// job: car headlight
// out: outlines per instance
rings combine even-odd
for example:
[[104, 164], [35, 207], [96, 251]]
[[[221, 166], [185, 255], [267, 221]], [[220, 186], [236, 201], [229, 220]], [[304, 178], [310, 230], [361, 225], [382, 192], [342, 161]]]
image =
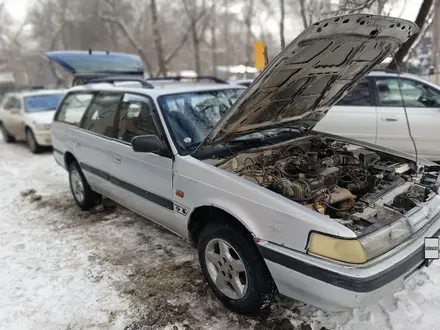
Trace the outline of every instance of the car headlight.
[[312, 232], [309, 237], [308, 252], [314, 254], [348, 263], [361, 264], [381, 255], [402, 243], [411, 236], [411, 231], [409, 226], [405, 219], [401, 219], [393, 222], [378, 230], [355, 239], [330, 236], [322, 233]]
[[50, 124], [34, 123], [35, 128], [38, 130], [50, 130], [51, 126]]

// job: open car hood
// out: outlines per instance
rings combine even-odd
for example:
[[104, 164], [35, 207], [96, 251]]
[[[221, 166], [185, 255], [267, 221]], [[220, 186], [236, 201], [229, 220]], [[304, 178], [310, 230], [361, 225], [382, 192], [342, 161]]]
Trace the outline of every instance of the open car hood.
[[144, 73], [144, 64], [140, 57], [132, 54], [98, 51], [50, 51], [43, 54], [47, 57], [58, 64], [75, 77], [75, 79], [84, 79], [98, 77], [104, 75], [138, 75], [143, 77]]
[[195, 154], [207, 147], [243, 135], [280, 126], [301, 125], [312, 127], [320, 121], [332, 106], [362, 78], [386, 57], [393, 53], [414, 34], [419, 32], [418, 27], [412, 22], [396, 18], [372, 15], [354, 14], [325, 19], [310, 26], [279, 53], [236, 101], [199, 146]]

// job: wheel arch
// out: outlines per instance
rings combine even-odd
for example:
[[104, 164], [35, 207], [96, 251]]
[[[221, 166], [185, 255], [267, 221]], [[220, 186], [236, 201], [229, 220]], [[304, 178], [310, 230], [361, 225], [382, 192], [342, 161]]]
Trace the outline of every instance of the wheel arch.
[[63, 158], [64, 158], [64, 162], [66, 169], [68, 169], [70, 165], [74, 162], [78, 162], [76, 158], [71, 152], [67, 151], [66, 153], [65, 151]]
[[204, 227], [210, 223], [217, 221], [221, 221], [225, 223], [229, 223], [238, 226], [246, 231], [254, 240], [257, 238], [253, 230], [242, 219], [237, 213], [225, 208], [220, 205], [212, 204], [204, 204], [206, 205], [201, 205], [193, 209], [189, 216], [189, 219], [187, 225], [188, 239], [190, 243], [194, 246], [196, 246], [201, 232]]

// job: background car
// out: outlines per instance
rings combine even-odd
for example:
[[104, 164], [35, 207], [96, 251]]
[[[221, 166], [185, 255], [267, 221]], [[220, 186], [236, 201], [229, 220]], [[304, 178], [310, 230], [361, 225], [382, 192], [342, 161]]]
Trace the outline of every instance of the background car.
[[383, 146], [411, 154], [415, 153], [414, 146], [409, 134], [407, 122], [403, 105], [405, 105], [407, 112], [412, 135], [416, 144], [418, 156], [434, 161], [440, 161], [440, 132], [437, 127], [440, 120], [440, 87], [415, 75], [400, 73], [384, 69], [373, 71], [359, 83], [332, 108], [323, 120], [316, 125], [314, 129], [323, 132], [337, 134], [347, 137]]
[[58, 90], [40, 90], [17, 93], [10, 93], [6, 94], [0, 106], [0, 126], [4, 141], [10, 143], [19, 140], [25, 140], [30, 150], [34, 153], [38, 153], [45, 146], [51, 146], [52, 142], [50, 132], [51, 125], [55, 111], [60, 101], [64, 94], [64, 91]]
[[243, 86], [248, 87], [250, 86], [254, 79], [238, 79], [236, 80], [229, 80], [229, 82], [230, 84], [239, 85]]

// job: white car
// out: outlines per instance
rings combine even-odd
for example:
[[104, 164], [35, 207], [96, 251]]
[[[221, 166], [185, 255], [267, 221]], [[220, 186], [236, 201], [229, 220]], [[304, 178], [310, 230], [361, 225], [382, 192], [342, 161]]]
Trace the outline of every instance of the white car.
[[243, 86], [248, 87], [251, 85], [254, 80], [255, 79], [239, 79], [235, 80], [229, 80], [229, 83], [233, 85], [239, 85]]
[[415, 155], [414, 145], [410, 135], [403, 105], [405, 104], [409, 121], [410, 129], [416, 145], [418, 156], [434, 161], [440, 161], [440, 132], [438, 128], [440, 121], [440, 86], [434, 84], [417, 76], [409, 74], [401, 74], [386, 69], [373, 71], [358, 84], [330, 110], [326, 117], [317, 124], [314, 129], [318, 131], [335, 134], [379, 145]]
[[64, 94], [64, 91], [58, 90], [40, 90], [34, 91], [15, 93], [7, 93], [0, 105], [0, 126], [4, 141], [10, 143], [19, 140], [25, 140], [31, 152], [36, 153], [41, 151], [42, 147], [51, 146], [52, 144], [50, 129], [55, 111]]
[[[255, 313], [266, 307], [277, 292], [290, 297], [331, 310], [370, 305], [398, 290], [406, 280], [431, 263], [424, 259], [424, 238], [440, 236], [439, 166], [432, 162], [368, 143], [315, 132], [311, 130], [338, 100], [376, 65], [419, 30], [414, 23], [389, 17], [359, 14], [326, 19], [309, 27], [277, 56], [248, 88], [221, 84], [156, 88], [150, 85], [115, 86], [112, 81], [88, 84], [69, 89], [58, 108], [52, 128], [54, 155], [57, 162], [68, 171], [72, 195], [78, 206], [84, 210], [94, 207], [104, 195], [182, 236], [197, 248], [202, 272], [216, 296], [233, 311], [246, 314]], [[93, 55], [76, 53], [76, 61], [71, 57], [67, 67], [74, 71], [80, 55], [90, 68], [117, 67], [104, 52]], [[57, 52], [58, 62], [67, 66], [62, 53]], [[130, 73], [143, 72], [137, 65]], [[78, 121], [81, 103], [82, 115]]]

